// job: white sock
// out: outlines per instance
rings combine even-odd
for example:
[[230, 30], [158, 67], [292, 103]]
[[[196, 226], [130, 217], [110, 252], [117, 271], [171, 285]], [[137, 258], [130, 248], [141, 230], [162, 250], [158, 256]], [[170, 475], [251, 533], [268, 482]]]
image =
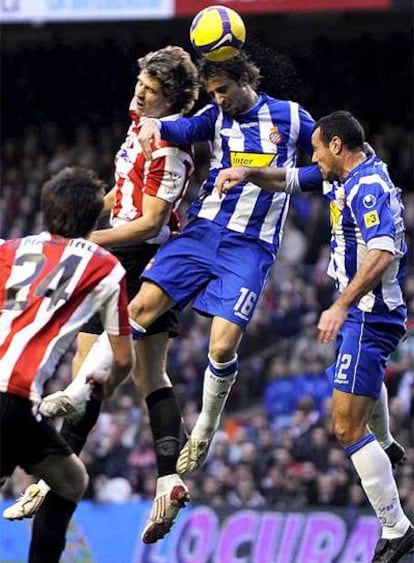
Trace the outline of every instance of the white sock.
[[375, 435], [382, 448], [387, 448], [394, 441], [390, 431], [389, 413], [388, 404], [388, 393], [385, 385], [383, 382], [380, 395], [374, 406], [369, 422], [369, 428]]
[[391, 539], [403, 536], [410, 525], [410, 522], [402, 509], [396, 484], [393, 476], [391, 464], [386, 454], [376, 439], [359, 448], [356, 452], [351, 455], [351, 460], [361, 480], [361, 483], [370, 503], [382, 525], [382, 538], [387, 539]]
[[232, 386], [236, 379], [238, 367], [237, 354], [231, 361], [221, 363], [215, 362], [209, 355], [209, 364], [205, 371], [204, 378], [203, 388], [202, 409], [191, 435], [200, 439], [211, 436], [219, 426], [221, 414], [224, 408]]
[[49, 485], [43, 480], [39, 480], [37, 483], [37, 484], [43, 495], [46, 495], [47, 493], [50, 489]]
[[90, 385], [86, 382], [86, 378], [93, 373], [110, 373], [113, 359], [113, 354], [111, 345], [107, 333], [103, 332], [98, 338], [87, 355], [80, 368], [77, 375], [64, 391], [66, 394], [75, 399], [82, 400], [89, 400], [90, 396]]
[[178, 474], [174, 473], [157, 478], [156, 491], [156, 497], [160, 496], [167, 493], [170, 493], [172, 486], [183, 484], [182, 480]]

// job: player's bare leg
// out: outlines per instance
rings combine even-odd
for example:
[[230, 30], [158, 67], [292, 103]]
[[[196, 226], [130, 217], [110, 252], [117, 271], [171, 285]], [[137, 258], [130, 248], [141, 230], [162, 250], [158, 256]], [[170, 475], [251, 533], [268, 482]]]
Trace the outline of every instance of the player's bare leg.
[[238, 368], [237, 350], [243, 335], [243, 329], [236, 324], [219, 317], [214, 317], [211, 328], [209, 352], [209, 363], [204, 376], [202, 408], [199, 416], [188, 440], [181, 451], [177, 464], [177, 472], [181, 475], [188, 475], [200, 467], [205, 460], [214, 435], [220, 424], [220, 419], [232, 386], [236, 379]]

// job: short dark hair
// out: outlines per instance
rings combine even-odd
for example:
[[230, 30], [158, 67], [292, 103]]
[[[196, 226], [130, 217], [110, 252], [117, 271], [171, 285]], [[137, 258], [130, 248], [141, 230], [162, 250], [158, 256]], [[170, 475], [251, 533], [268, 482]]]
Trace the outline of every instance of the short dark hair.
[[260, 70], [252, 60], [246, 51], [240, 51], [236, 56], [228, 60], [220, 62], [215, 62], [204, 59], [201, 59], [198, 64], [199, 76], [200, 81], [204, 86], [208, 79], [218, 76], [224, 75], [237, 82], [244, 76], [246, 77], [250, 86], [255, 90], [259, 85], [261, 76], [260, 74]]
[[138, 64], [140, 71], [145, 70], [152, 78], [156, 78], [160, 83], [164, 94], [171, 103], [173, 112], [188, 112], [193, 106], [198, 97], [199, 86], [198, 82], [197, 69], [190, 56], [185, 50], [177, 46], [169, 46], [150, 53], [138, 59]]
[[315, 124], [313, 130], [320, 129], [320, 136], [324, 145], [328, 145], [331, 140], [334, 136], [340, 137], [347, 148], [352, 151], [364, 150], [365, 133], [363, 128], [359, 121], [348, 111], [340, 110], [334, 112], [319, 119]]
[[103, 208], [105, 189], [105, 185], [92, 170], [85, 169], [78, 167], [66, 167], [50, 178], [42, 187], [41, 200], [45, 226], [50, 233], [69, 238], [85, 237], [92, 231]]

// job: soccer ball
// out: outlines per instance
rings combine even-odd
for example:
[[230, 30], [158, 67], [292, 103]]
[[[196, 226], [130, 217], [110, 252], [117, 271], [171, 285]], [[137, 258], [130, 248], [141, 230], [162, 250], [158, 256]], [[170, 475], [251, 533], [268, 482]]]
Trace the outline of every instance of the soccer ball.
[[227, 7], [218, 5], [214, 5], [206, 8], [197, 13], [192, 22], [190, 29], [190, 39], [193, 47], [197, 54], [211, 61], [220, 62], [225, 61], [237, 55], [244, 44], [246, 36], [246, 31], [244, 23], [242, 19], [237, 12]]

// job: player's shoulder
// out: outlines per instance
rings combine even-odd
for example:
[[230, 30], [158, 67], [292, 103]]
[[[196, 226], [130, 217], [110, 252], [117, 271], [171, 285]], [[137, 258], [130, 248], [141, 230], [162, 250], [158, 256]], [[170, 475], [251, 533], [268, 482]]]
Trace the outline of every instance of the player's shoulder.
[[161, 140], [157, 146], [152, 146], [152, 154], [154, 166], [158, 167], [157, 161], [162, 160], [168, 158], [181, 162], [185, 161], [194, 163], [194, 156], [193, 149], [191, 144], [182, 144], [164, 140]]
[[79, 256], [89, 257], [90, 260], [101, 263], [116, 264], [117, 259], [110, 251], [87, 238], [80, 237], [76, 238], [63, 239], [66, 246]]
[[259, 104], [260, 106], [267, 105], [271, 113], [277, 114], [279, 118], [291, 120], [295, 115], [299, 120], [305, 117], [311, 119], [309, 112], [298, 102], [288, 99], [281, 99], [273, 97], [263, 92], [260, 92]]
[[22, 237], [7, 239], [0, 239], [0, 245], [3, 250], [15, 250], [22, 245], [29, 246], [34, 246], [38, 244], [44, 243], [45, 241], [50, 239], [50, 234], [45, 231], [35, 234], [29, 235]]
[[347, 187], [347, 191], [354, 197], [358, 195], [360, 196], [367, 192], [388, 192], [394, 187], [389, 175], [386, 164], [381, 159], [376, 156], [372, 156], [360, 164], [350, 175], [348, 179], [345, 183]]
[[20, 239], [9, 239], [11, 240], [0, 239], [0, 254], [4, 257], [8, 255], [11, 251], [13, 252], [17, 249], [20, 244], [22, 239], [18, 238]]
[[293, 102], [287, 99], [281, 99], [270, 95], [262, 91], [258, 92], [258, 103], [262, 105], [265, 104], [269, 105], [270, 107], [285, 108], [289, 108], [293, 104], [298, 105], [297, 102]]
[[125, 270], [118, 258], [108, 250], [97, 244], [91, 241], [87, 241], [89, 248], [92, 252], [92, 255], [90, 259], [93, 265], [93, 269], [101, 273], [102, 278], [110, 276], [115, 277], [119, 280], [125, 275]]
[[[10, 247], [12, 241], [10, 240], [7, 241], [7, 240], [0, 238], [0, 246], [2, 250], [5, 250]], [[11, 239], [14, 241], [18, 240], [20, 241], [22, 239]]]
[[387, 171], [387, 168], [385, 162], [381, 160], [378, 156], [374, 155], [369, 155], [361, 164], [361, 165], [356, 168], [356, 175], [362, 177], [367, 176], [371, 174], [382, 174]]
[[211, 101], [198, 110], [194, 115], [194, 117], [204, 116], [209, 117], [207, 116], [215, 117], [217, 116], [220, 110], [218, 105], [215, 101]]
[[89, 249], [93, 252], [92, 253], [95, 259], [103, 262], [107, 262], [109, 264], [114, 264], [118, 263], [118, 259], [107, 249], [101, 246], [96, 243], [86, 239], [82, 239], [89, 245]]

